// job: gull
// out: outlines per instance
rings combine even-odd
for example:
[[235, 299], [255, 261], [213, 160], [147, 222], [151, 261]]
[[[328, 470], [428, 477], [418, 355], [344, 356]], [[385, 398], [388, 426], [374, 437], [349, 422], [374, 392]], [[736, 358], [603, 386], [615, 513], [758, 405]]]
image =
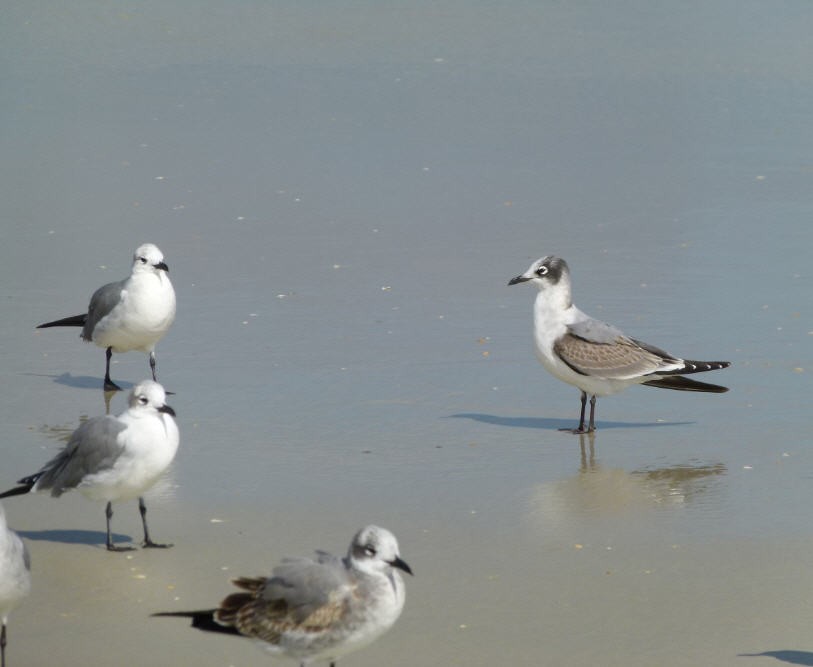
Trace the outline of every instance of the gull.
[[131, 275], [123, 280], [106, 284], [95, 291], [91, 298], [87, 313], [40, 324], [37, 328], [68, 326], [82, 327], [81, 339], [106, 349], [106, 367], [104, 385], [105, 391], [117, 391], [121, 389], [110, 379], [110, 362], [113, 352], [120, 353], [137, 350], [148, 354], [153, 380], [156, 380], [155, 345], [166, 333], [174, 320], [176, 312], [175, 292], [168, 276], [168, 268], [158, 247], [149, 242], [138, 247], [134, 253]]
[[65, 447], [38, 472], [18, 480], [20, 485], [0, 494], [0, 498], [47, 490], [55, 498], [74, 487], [91, 500], [106, 501], [107, 536], [106, 545], [109, 551], [127, 551], [134, 547], [114, 547], [110, 529], [110, 522], [113, 515], [112, 502], [138, 498], [144, 534], [143, 548], [165, 548], [173, 545], [155, 543], [150, 538], [146, 517], [146, 507], [142, 494], [154, 485], [170, 465], [176, 454], [179, 442], [179, 433], [174, 418], [175, 412], [165, 401], [165, 389], [155, 381], [145, 380], [134, 387], [129, 396], [129, 407], [118, 416], [104, 415], [87, 420], [74, 431]]
[[[574, 429], [560, 429], [578, 433], [593, 432], [596, 397], [617, 393], [635, 384], [687, 391], [720, 393], [728, 391], [726, 387], [695, 381], [683, 375], [726, 368], [731, 364], [726, 361], [696, 361], [679, 358], [656, 347], [627, 336], [617, 328], [586, 315], [572, 303], [570, 273], [566, 261], [554, 256], [546, 256], [534, 262], [526, 272], [510, 280], [509, 285], [530, 282], [538, 288], [534, 309], [534, 338], [536, 355], [546, 370], [559, 379], [581, 389], [581, 408], [579, 426]], [[588, 393], [591, 397], [589, 424], [585, 430], [585, 409]]]
[[4, 510], [0, 504], [0, 622], [3, 626], [0, 630], [0, 666], [5, 667], [5, 650], [7, 643], [7, 634], [6, 627], [9, 615], [29, 593], [31, 584], [30, 571], [30, 558], [28, 550], [18, 535], [7, 527]]
[[176, 616], [192, 618], [192, 626], [201, 630], [239, 635], [254, 639], [271, 655], [284, 656], [298, 660], [303, 667], [317, 660], [326, 660], [334, 667], [338, 658], [371, 643], [391, 627], [401, 614], [405, 599], [404, 582], [398, 570], [412, 574], [410, 567], [400, 558], [397, 540], [388, 530], [369, 524], [353, 537], [346, 557], [341, 559], [323, 551], [316, 551], [316, 558], [287, 558], [274, 569], [270, 578], [238, 578], [232, 582], [244, 592], [233, 593], [224, 599], [216, 609], [187, 612], [161, 612], [154, 616]]

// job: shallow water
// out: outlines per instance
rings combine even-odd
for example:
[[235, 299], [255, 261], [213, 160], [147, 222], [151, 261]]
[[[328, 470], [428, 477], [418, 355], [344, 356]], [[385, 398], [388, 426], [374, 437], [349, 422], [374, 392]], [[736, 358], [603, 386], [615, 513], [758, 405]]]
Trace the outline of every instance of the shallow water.
[[[319, 548], [343, 552], [354, 530], [373, 521], [393, 530], [411, 567], [405, 613], [390, 633], [342, 665], [730, 665], [813, 664], [809, 601], [813, 459], [808, 432], [811, 359], [811, 68], [809, 4], [737, 2], [661, 7], [646, 3], [354, 3], [331, 7], [308, 3], [177, 3], [129, 5], [10, 3], [0, 31], [4, 82], [1, 193], [4, 204], [1, 333], [2, 485], [38, 469], [82, 418], [103, 413], [103, 350], [81, 343], [73, 330], [34, 330], [37, 323], [80, 312], [97, 285], [125, 276], [134, 247], [151, 240], [164, 251], [179, 298], [178, 321], [157, 350], [159, 379], [171, 390], [183, 442], [170, 479], [148, 501], [154, 539], [176, 543], [170, 551], [109, 554], [103, 549], [104, 509], [78, 496], [11, 498], [4, 503], [10, 524], [27, 538], [34, 564], [34, 593], [10, 620], [9, 666], [48, 664], [58, 654], [65, 665], [254, 665], [268, 661], [249, 641], [198, 634], [180, 620], [148, 618], [153, 611], [210, 607], [229, 592], [229, 577], [267, 573], [278, 559]], [[734, 362], [707, 380], [732, 387], [725, 395], [697, 395], [638, 388], [598, 401], [595, 438], [559, 433], [578, 419], [578, 391], [548, 376], [532, 357], [530, 288], [505, 284], [541, 255], [556, 253], [568, 259], [580, 308], [677, 355]], [[128, 388], [150, 373], [144, 355], [114, 356], [113, 379]], [[141, 539], [137, 508], [119, 505], [112, 523], [118, 540]]]

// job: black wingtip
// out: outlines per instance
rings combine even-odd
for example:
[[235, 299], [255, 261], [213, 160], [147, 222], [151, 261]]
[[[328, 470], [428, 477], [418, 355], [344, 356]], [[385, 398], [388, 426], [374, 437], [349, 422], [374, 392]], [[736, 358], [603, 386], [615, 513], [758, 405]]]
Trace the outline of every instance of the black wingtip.
[[678, 375], [668, 375], [653, 379], [643, 383], [644, 386], [648, 386], [683, 391], [690, 391], [710, 393], [726, 393], [729, 389], [723, 386], [700, 382]]
[[731, 362], [727, 361], [706, 361], [684, 360], [684, 368], [679, 371], [682, 374], [687, 374], [725, 369], [731, 366]]
[[0, 498], [4, 498], [11, 497], [19, 495], [23, 495], [29, 493], [33, 487], [33, 483], [31, 484], [24, 484], [21, 486], [15, 487], [4, 492], [0, 494]]
[[214, 632], [223, 634], [240, 635], [239, 631], [235, 628], [231, 626], [225, 626], [218, 623], [214, 617], [217, 609], [211, 609], [209, 610], [168, 612], [159, 612], [151, 614], [151, 617], [178, 617], [191, 619], [191, 626], [202, 631], [209, 632]]
[[79, 315], [72, 316], [49, 322], [37, 325], [37, 329], [54, 327], [69, 326], [82, 327], [85, 325], [87, 318], [87, 313]]

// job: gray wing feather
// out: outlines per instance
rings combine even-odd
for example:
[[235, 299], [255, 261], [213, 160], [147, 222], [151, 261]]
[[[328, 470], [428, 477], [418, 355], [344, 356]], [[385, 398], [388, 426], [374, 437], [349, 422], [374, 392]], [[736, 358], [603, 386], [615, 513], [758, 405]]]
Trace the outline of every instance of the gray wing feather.
[[298, 621], [304, 620], [323, 605], [336, 602], [335, 595], [351, 583], [341, 560], [323, 552], [319, 552], [316, 561], [306, 558], [294, 558], [284, 559], [273, 571], [273, 576], [267, 580], [261, 597], [266, 600], [284, 600], [289, 610]]
[[584, 375], [609, 379], [629, 379], [648, 375], [665, 369], [682, 362], [659, 349], [636, 341], [626, 336], [619, 329], [593, 319], [573, 324], [568, 327], [568, 332], [554, 343], [554, 350], [567, 365], [580, 374]]
[[91, 341], [94, 328], [99, 321], [111, 312], [121, 299], [121, 294], [127, 279], [106, 284], [97, 289], [91, 297], [86, 321], [81, 334], [82, 338], [87, 341]]
[[569, 333], [586, 341], [599, 344], [610, 344], [614, 343], [619, 339], [627, 339], [623, 332], [610, 324], [590, 318], [579, 322], [574, 323], [568, 326]]
[[57, 497], [67, 490], [77, 487], [86, 475], [96, 473], [112, 467], [124, 448], [118, 442], [118, 436], [126, 427], [114, 417], [106, 415], [88, 420], [74, 431], [69, 441], [63, 449], [41, 469], [36, 485], [37, 490], [51, 490], [51, 495]]

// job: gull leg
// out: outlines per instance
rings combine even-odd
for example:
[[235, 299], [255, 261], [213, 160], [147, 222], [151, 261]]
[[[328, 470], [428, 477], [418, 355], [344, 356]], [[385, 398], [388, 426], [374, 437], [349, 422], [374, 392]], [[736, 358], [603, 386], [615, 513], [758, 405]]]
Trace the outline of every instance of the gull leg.
[[104, 382], [104, 391], [119, 391], [120, 387], [111, 381], [110, 376], [110, 363], [112, 355], [112, 347], [108, 347], [106, 350], [106, 368]]
[[149, 355], [149, 364], [151, 369], [152, 377], [153, 381], [157, 381], [156, 370], [156, 360], [154, 351], [151, 351]]
[[592, 395], [590, 402], [590, 415], [589, 420], [588, 433], [593, 433], [596, 429], [594, 419], [596, 400], [596, 395]]
[[143, 548], [168, 548], [174, 546], [171, 544], [161, 544], [153, 542], [150, 537], [148, 529], [146, 517], [147, 511], [143, 497], [139, 497], [139, 510], [142, 520], [144, 535], [144, 541], [142, 545]]
[[6, 626], [4, 622], [2, 625], [2, 630], [0, 630], [0, 666], [5, 667], [5, 648], [7, 643], [6, 630]]
[[110, 526], [111, 519], [113, 515], [112, 502], [109, 501], [106, 506], [107, 532], [106, 546], [108, 551], [122, 552], [125, 551], [133, 550], [133, 547], [125, 546], [114, 546], [111, 533]]
[[[558, 430], [577, 434], [581, 434], [585, 433], [585, 413], [587, 398], [586, 392], [582, 391], [581, 394], [581, 400], [580, 421], [578, 427], [574, 429], [563, 428]], [[592, 408], [595, 402], [595, 395], [591, 402], [591, 420], [592, 418]]]

